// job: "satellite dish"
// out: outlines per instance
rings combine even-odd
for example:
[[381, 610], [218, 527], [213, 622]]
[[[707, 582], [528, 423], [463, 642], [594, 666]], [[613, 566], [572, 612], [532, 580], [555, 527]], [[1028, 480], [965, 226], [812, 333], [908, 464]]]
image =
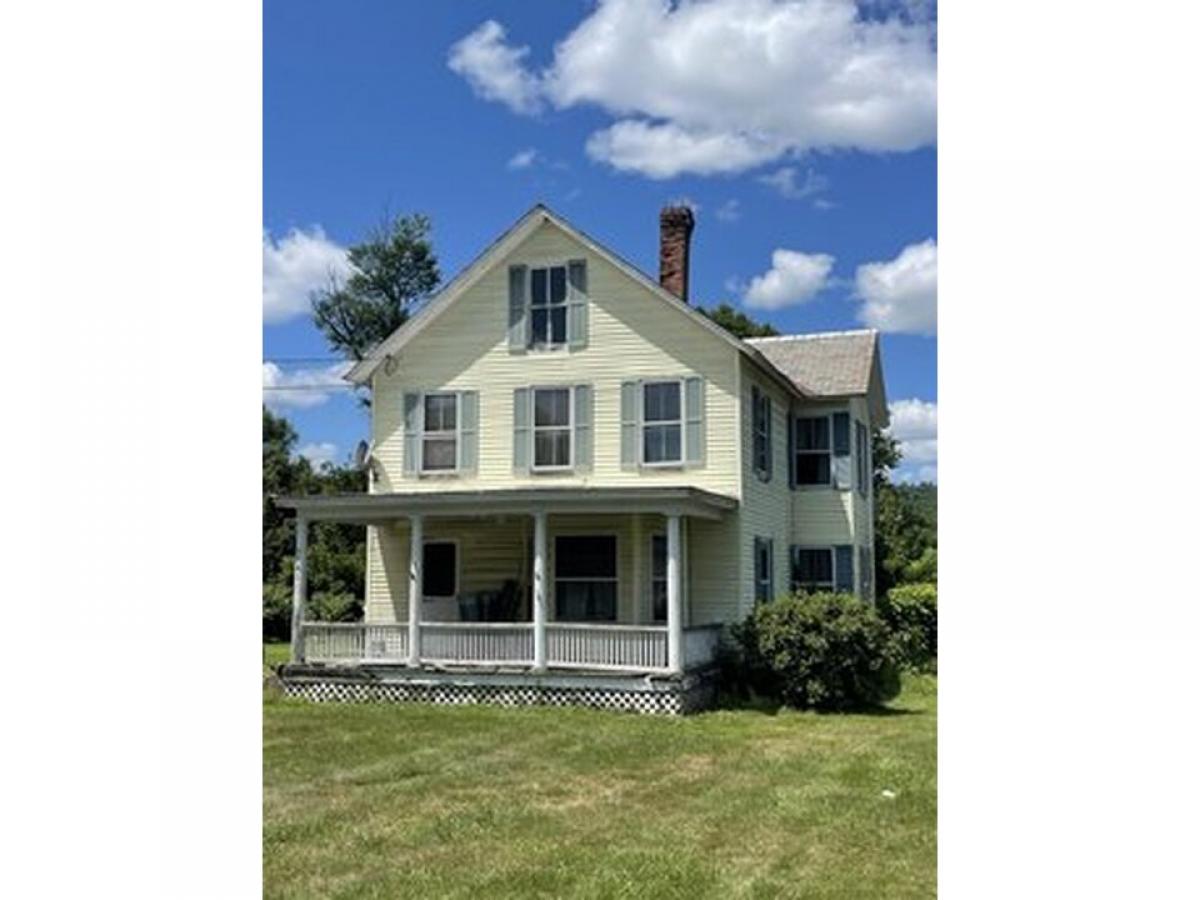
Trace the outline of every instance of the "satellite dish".
[[355, 468], [360, 470], [365, 468], [370, 457], [370, 445], [364, 440], [360, 440], [356, 448], [354, 455], [354, 464]]

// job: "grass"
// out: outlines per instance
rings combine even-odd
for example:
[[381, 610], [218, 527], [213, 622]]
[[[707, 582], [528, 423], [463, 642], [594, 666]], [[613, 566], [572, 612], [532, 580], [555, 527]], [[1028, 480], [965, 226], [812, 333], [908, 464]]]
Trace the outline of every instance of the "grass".
[[[933, 897], [936, 892], [936, 679], [914, 676], [887, 710], [849, 715], [735, 710], [671, 719], [571, 709], [310, 704], [267, 694], [264, 703], [264, 896], [293, 898], [494, 897]], [[272, 661], [287, 656], [276, 644], [265, 652]]]

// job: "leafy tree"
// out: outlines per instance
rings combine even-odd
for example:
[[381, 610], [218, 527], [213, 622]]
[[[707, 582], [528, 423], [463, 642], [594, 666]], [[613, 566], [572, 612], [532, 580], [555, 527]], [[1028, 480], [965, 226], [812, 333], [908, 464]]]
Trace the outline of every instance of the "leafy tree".
[[398, 217], [375, 227], [364, 242], [348, 248], [348, 258], [354, 272], [343, 282], [333, 277], [328, 287], [316, 293], [313, 299], [314, 321], [333, 349], [351, 359], [362, 359], [370, 350], [407, 320], [410, 306], [430, 293], [441, 279], [437, 261], [429, 236], [432, 225], [427, 217], [417, 214]]
[[899, 463], [902, 457], [898, 442], [877, 428], [872, 435], [874, 468], [875, 512], [875, 561], [877, 594], [881, 595], [901, 583], [936, 581], [936, 485], [896, 485], [891, 482], [890, 473]]
[[697, 306], [698, 311], [723, 328], [738, 338], [762, 337], [775, 336], [779, 334], [778, 330], [768, 323], [759, 323], [728, 303], [724, 302], [710, 310]]

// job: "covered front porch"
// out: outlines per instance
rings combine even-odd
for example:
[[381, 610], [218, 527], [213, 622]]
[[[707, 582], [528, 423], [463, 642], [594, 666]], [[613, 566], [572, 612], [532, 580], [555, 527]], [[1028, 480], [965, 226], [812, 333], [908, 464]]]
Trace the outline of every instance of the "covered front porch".
[[[536, 488], [473, 492], [382, 494], [282, 498], [279, 503], [297, 511], [292, 643], [294, 664], [338, 668], [355, 667], [415, 674], [488, 672], [537, 678], [593, 674], [677, 677], [712, 665], [721, 628], [706, 605], [698, 602], [688, 558], [725, 538], [722, 523], [738, 503], [732, 498], [693, 488], [641, 487], [596, 489]], [[307, 621], [306, 547], [309, 524], [314, 521], [350, 522], [373, 526], [365, 619], [354, 624]]]

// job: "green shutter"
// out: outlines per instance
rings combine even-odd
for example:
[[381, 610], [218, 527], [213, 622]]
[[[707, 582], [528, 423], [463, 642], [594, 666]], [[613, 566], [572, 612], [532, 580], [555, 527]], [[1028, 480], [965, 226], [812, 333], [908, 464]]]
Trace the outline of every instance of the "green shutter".
[[627, 469], [638, 467], [639, 455], [637, 451], [639, 410], [640, 404], [638, 394], [640, 382], [635, 381], [626, 381], [621, 384], [621, 467]]
[[463, 391], [458, 394], [459, 416], [459, 469], [462, 473], [471, 474], [477, 470], [478, 462], [478, 445], [479, 397], [477, 391]]
[[704, 466], [706, 459], [705, 436], [705, 390], [704, 379], [697, 377], [687, 377], [685, 381], [685, 463], [690, 466]]
[[524, 352], [528, 345], [528, 316], [526, 302], [528, 268], [523, 265], [514, 265], [509, 267], [509, 297], [508, 342], [510, 352]]
[[766, 437], [765, 460], [765, 472], [764, 481], [771, 481], [773, 474], [773, 406], [770, 396], [764, 393], [763, 397]]
[[837, 592], [854, 593], [854, 558], [852, 545], [836, 545], [835, 550], [835, 588]]
[[568, 263], [568, 344], [573, 349], [580, 349], [586, 346], [588, 341], [588, 303], [586, 262], [582, 260], [573, 260]]
[[420, 466], [419, 461], [421, 421], [421, 393], [404, 393], [403, 398], [404, 430], [403, 451], [403, 473], [407, 476], [414, 476], [418, 474]]
[[530, 388], [516, 388], [513, 394], [513, 420], [514, 424], [513, 439], [513, 467], [515, 472], [528, 472], [531, 464], [531, 443]]
[[591, 471], [593, 450], [592, 435], [592, 385], [577, 385], [574, 389], [574, 467], [577, 472]]

